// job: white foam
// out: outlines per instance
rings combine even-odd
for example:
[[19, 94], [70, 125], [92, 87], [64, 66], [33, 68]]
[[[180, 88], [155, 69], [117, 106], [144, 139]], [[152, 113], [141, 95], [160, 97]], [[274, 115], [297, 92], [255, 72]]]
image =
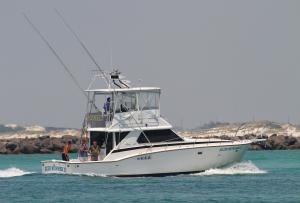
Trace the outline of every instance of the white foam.
[[243, 162], [237, 163], [227, 167], [221, 168], [215, 168], [207, 170], [205, 172], [194, 174], [195, 175], [205, 176], [218, 175], [233, 175], [252, 174], [263, 174], [267, 173], [267, 171], [259, 169], [257, 166], [250, 161], [245, 161]]
[[76, 175], [83, 176], [98, 177], [106, 177], [108, 176], [103, 174], [89, 173], [72, 173], [67, 175]]
[[12, 177], [21, 176], [29, 174], [32, 174], [32, 172], [27, 172], [17, 168], [13, 167], [12, 168], [4, 169], [5, 170], [0, 170], [0, 178], [7, 178]]

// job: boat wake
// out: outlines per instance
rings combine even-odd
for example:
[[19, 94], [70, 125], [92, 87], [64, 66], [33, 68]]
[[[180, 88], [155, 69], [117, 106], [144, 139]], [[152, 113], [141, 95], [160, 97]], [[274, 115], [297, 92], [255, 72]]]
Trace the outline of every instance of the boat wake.
[[32, 172], [27, 172], [17, 168], [13, 167], [12, 168], [4, 169], [5, 170], [0, 170], [0, 178], [7, 178], [11, 177], [22, 176], [34, 173]]
[[215, 168], [207, 170], [201, 173], [197, 173], [193, 175], [196, 175], [202, 176], [221, 175], [234, 175], [253, 174], [263, 174], [267, 173], [267, 171], [259, 169], [257, 166], [250, 161], [243, 161], [245, 162], [236, 163], [232, 165], [222, 168]]
[[98, 177], [108, 177], [106, 175], [102, 174], [88, 173], [72, 173], [67, 175], [83, 176]]

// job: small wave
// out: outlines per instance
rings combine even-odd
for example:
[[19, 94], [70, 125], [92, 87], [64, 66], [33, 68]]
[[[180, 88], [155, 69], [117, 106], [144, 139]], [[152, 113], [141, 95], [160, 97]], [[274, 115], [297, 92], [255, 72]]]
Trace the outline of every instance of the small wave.
[[4, 169], [5, 170], [0, 170], [0, 178], [6, 178], [19, 176], [28, 175], [26, 174], [31, 174], [34, 172], [27, 172], [17, 168], [13, 167], [12, 168]]
[[259, 169], [257, 166], [250, 161], [244, 161], [246, 162], [242, 162], [231, 165], [227, 167], [221, 168], [217, 168], [209, 169], [201, 173], [193, 174], [196, 175], [204, 176], [219, 175], [233, 175], [252, 174], [263, 174], [267, 173], [267, 171]]

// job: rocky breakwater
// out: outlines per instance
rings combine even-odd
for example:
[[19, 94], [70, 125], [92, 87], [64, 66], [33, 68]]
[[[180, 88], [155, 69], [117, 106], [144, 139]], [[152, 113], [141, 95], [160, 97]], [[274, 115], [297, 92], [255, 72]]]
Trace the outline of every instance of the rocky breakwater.
[[79, 141], [80, 131], [75, 129], [51, 128], [47, 128], [39, 126], [22, 127], [15, 125], [0, 125], [0, 154], [16, 154], [49, 153], [61, 153], [63, 149], [64, 145], [68, 140], [72, 140], [73, 144], [71, 148], [71, 152], [78, 152], [78, 145]]
[[278, 123], [267, 121], [254, 121], [256, 122], [236, 123], [223, 123], [213, 122], [192, 130], [179, 132], [183, 136], [193, 138], [217, 138], [233, 140], [255, 139], [259, 139], [263, 138], [267, 140], [260, 142], [254, 143], [250, 146], [252, 150], [287, 150], [300, 149], [300, 126], [287, 123]]
[[[275, 150], [300, 149], [300, 127], [296, 125], [275, 123], [268, 121], [255, 121], [257, 122], [237, 123], [224, 123], [212, 122], [198, 128], [185, 131], [181, 130], [177, 132], [184, 137], [193, 138], [217, 138], [233, 140], [256, 139], [265, 138], [267, 141], [252, 144], [251, 148], [254, 150]], [[0, 125], [0, 154], [13, 154], [52, 153], [61, 153], [64, 145], [68, 140], [72, 140], [73, 146], [72, 144], [71, 152], [78, 152], [78, 147], [80, 134], [80, 130], [76, 129], [57, 128], [37, 126], [19, 126], [14, 124], [6, 125]]]
[[269, 137], [267, 137], [265, 142], [260, 142], [252, 144], [251, 147], [252, 150], [285, 150], [290, 149], [288, 150], [300, 149], [300, 137], [296, 137], [283, 135], [281, 135], [274, 134]]

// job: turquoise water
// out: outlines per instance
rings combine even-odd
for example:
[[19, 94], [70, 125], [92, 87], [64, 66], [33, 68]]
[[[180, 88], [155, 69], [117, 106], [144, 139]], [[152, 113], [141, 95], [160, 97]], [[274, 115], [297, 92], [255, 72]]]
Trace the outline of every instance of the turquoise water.
[[192, 175], [184, 175], [164, 177], [117, 178], [113, 177], [102, 177], [83, 175], [43, 175], [41, 172], [39, 161], [47, 159], [60, 158], [59, 154], [45, 155], [0, 155], [0, 203], [13, 202], [228, 202], [232, 203], [237, 202], [300, 202], [300, 150], [296, 151], [248, 151], [242, 162], [223, 169], [213, 169], [206, 172]]

